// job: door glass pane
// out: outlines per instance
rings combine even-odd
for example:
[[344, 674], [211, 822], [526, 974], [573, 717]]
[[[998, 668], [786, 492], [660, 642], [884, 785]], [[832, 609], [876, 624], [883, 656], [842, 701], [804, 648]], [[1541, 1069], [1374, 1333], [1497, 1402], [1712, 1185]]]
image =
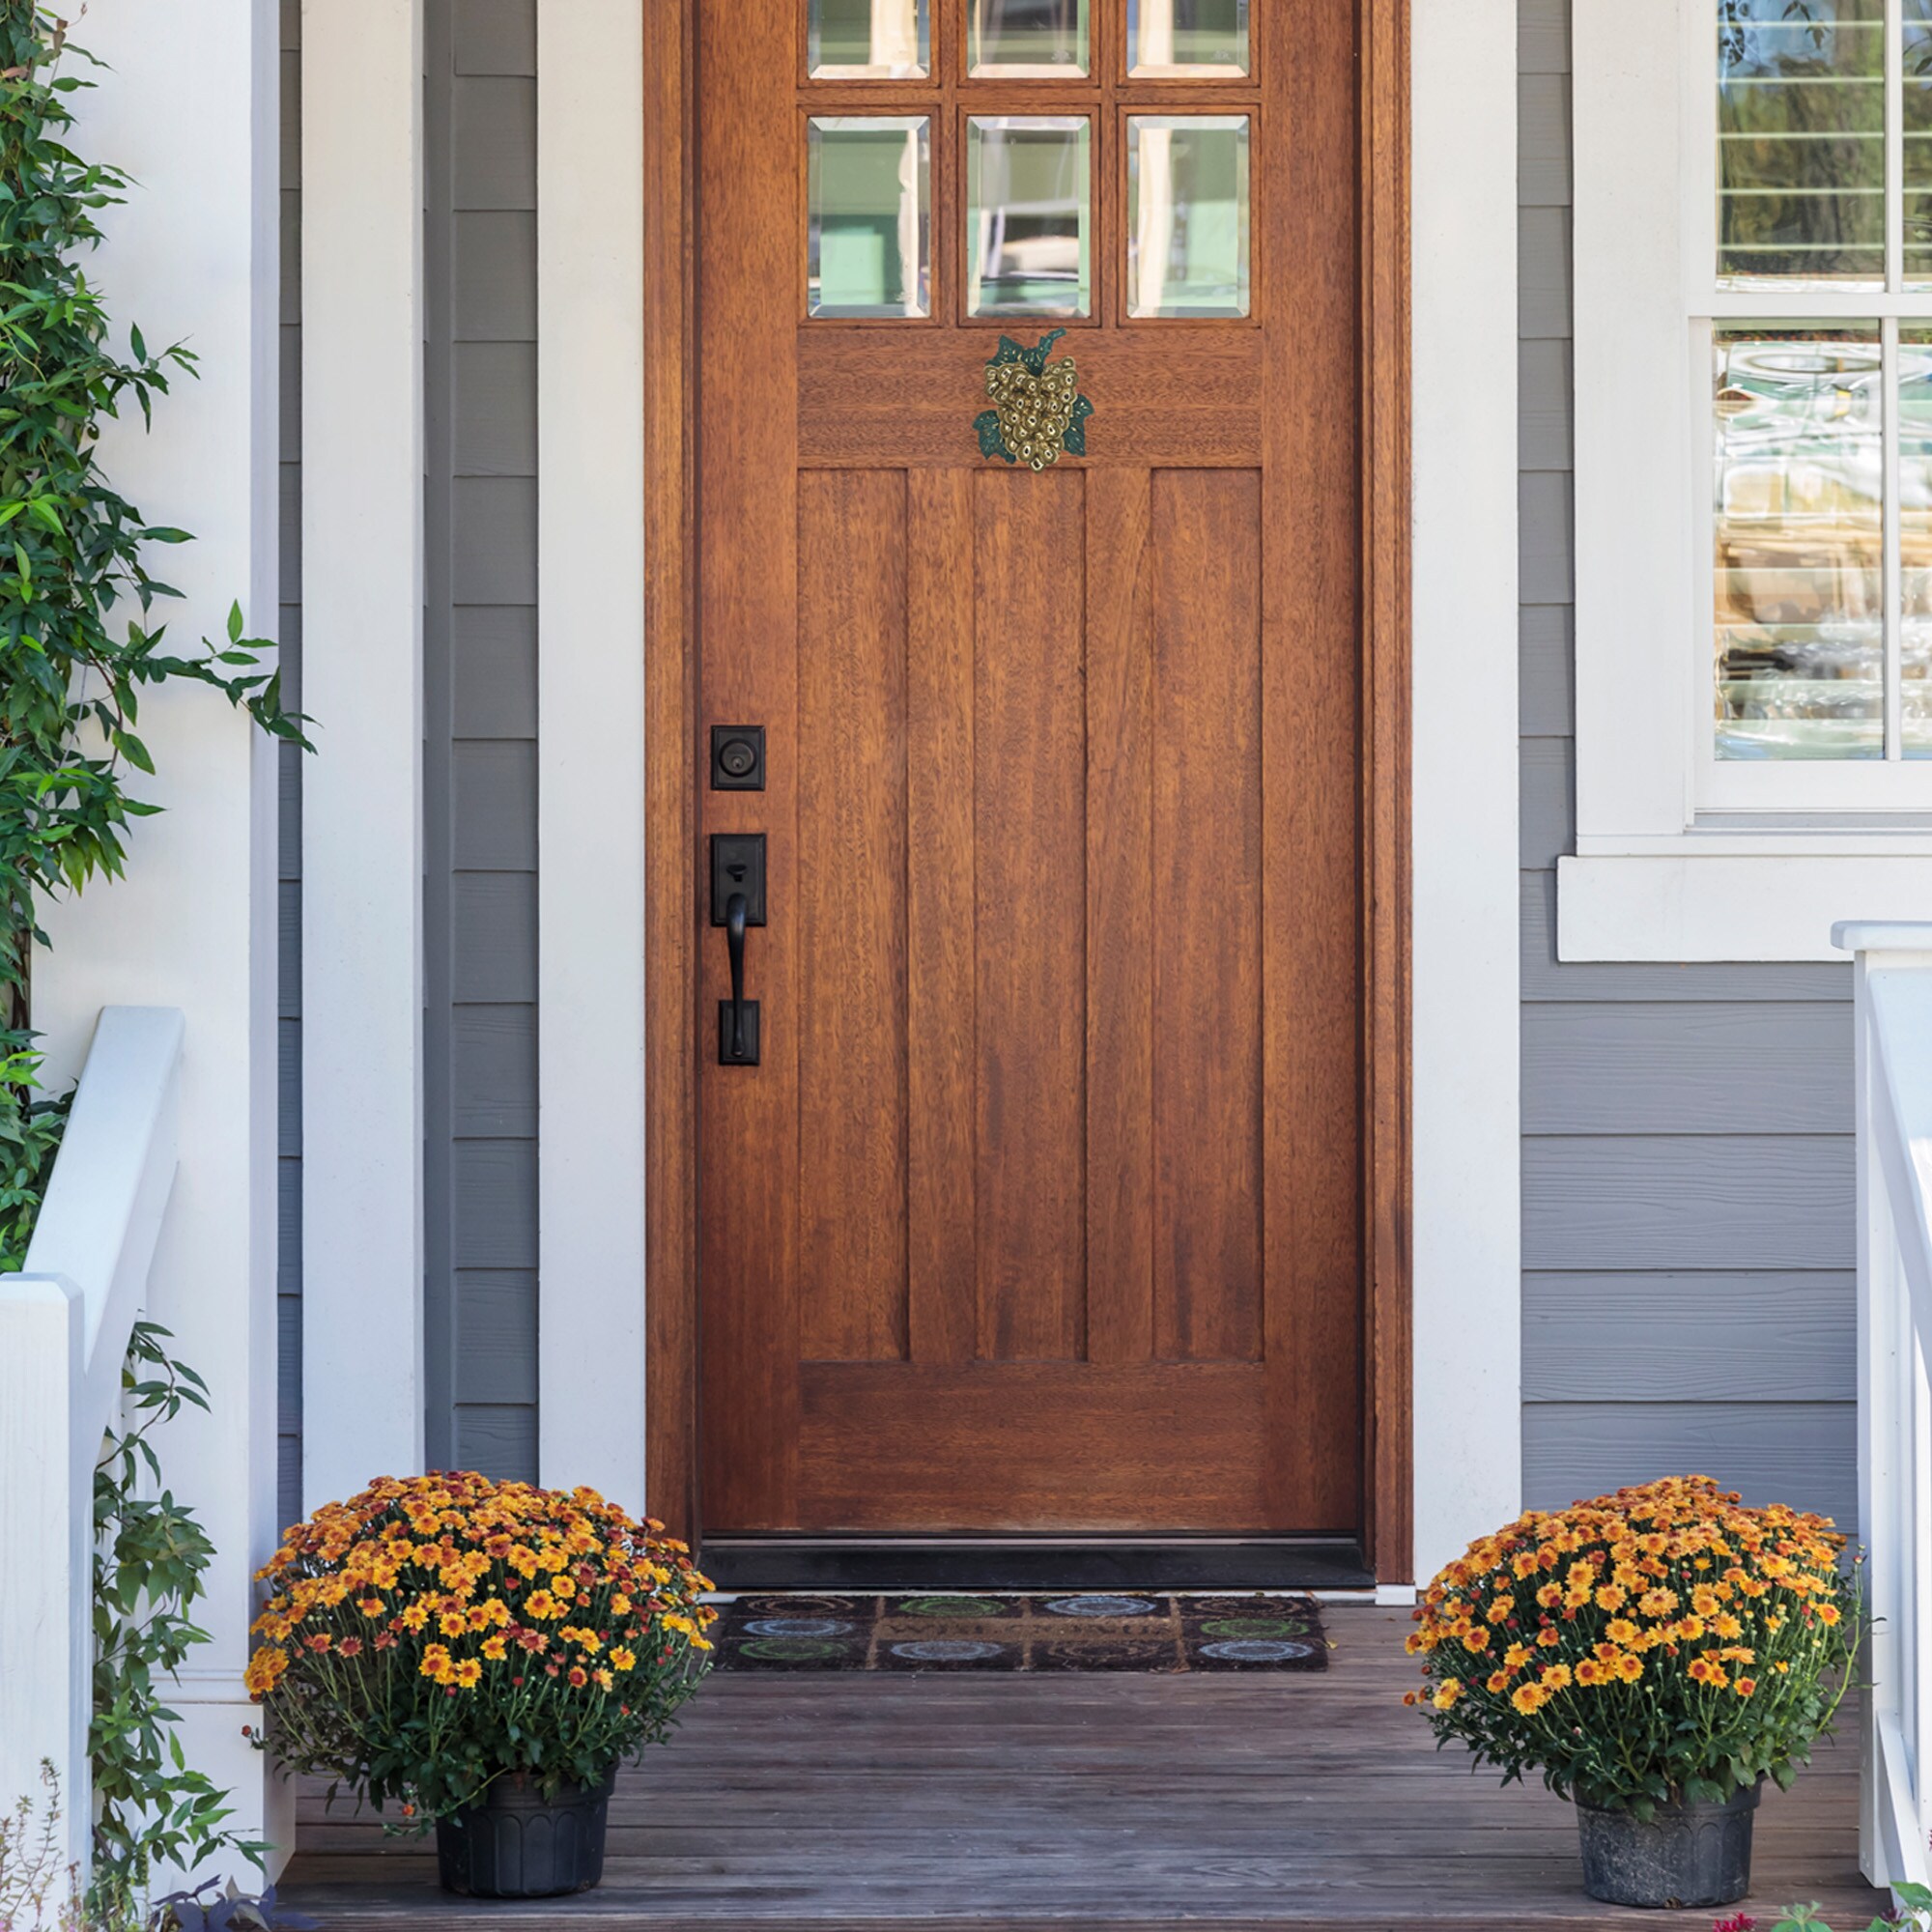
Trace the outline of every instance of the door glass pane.
[[968, 122], [967, 238], [969, 268], [968, 313], [977, 316], [1029, 315], [1078, 318], [1091, 314], [1091, 128], [1087, 118], [1071, 116], [974, 116]]
[[1760, 326], [1717, 330], [1714, 362], [1716, 679], [1716, 751], [1720, 759], [1882, 758], [1884, 679], [1881, 349], [1876, 324], [1853, 323], [1821, 327]]
[[1128, 314], [1135, 317], [1245, 316], [1249, 311], [1250, 241], [1249, 117], [1236, 116], [1133, 116], [1128, 122]]
[[927, 74], [929, 60], [928, 0], [810, 0], [809, 71], [813, 79], [918, 77]]
[[930, 145], [928, 117], [811, 117], [809, 126], [809, 312], [815, 317], [926, 316], [929, 312]]
[[971, 0], [969, 68], [971, 74], [1011, 77], [1085, 75], [1089, 71], [1089, 0]]
[[1885, 279], [1884, 0], [1805, 0], [1803, 6], [1747, 7], [1734, 0], [1716, 0], [1719, 45], [1719, 274], [1720, 287], [1792, 287], [1817, 283], [1883, 288]]
[[1250, 71], [1248, 0], [1127, 0], [1129, 75], [1139, 78], [1171, 77], [1209, 77], [1246, 74]]
[[1932, 326], [1902, 326], [1899, 355], [1900, 456], [1899, 497], [1902, 600], [1899, 668], [1902, 754], [1907, 759], [1932, 759]]

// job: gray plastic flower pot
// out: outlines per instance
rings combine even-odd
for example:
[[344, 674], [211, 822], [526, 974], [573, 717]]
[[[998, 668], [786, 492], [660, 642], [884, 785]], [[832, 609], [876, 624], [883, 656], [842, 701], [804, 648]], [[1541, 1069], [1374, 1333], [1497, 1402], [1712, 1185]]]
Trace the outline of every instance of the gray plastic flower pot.
[[1742, 1899], [1748, 1891], [1754, 1818], [1762, 1781], [1739, 1788], [1723, 1803], [1678, 1803], [1661, 1805], [1647, 1822], [1628, 1810], [1601, 1810], [1578, 1800], [1577, 1805], [1585, 1889], [1590, 1896], [1606, 1903], [1646, 1908], [1701, 1908], [1727, 1905]]
[[613, 1777], [595, 1787], [564, 1786], [551, 1803], [541, 1799], [531, 1778], [517, 1773], [497, 1778], [482, 1804], [437, 1822], [440, 1879], [444, 1889], [472, 1897], [508, 1899], [557, 1896], [592, 1889], [601, 1881], [608, 1807]]

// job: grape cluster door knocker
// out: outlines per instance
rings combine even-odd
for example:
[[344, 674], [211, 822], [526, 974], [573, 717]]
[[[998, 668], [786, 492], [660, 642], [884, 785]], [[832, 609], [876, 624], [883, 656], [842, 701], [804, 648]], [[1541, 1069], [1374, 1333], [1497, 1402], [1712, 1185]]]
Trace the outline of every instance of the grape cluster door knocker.
[[977, 416], [974, 423], [982, 456], [1026, 465], [1037, 473], [1057, 461], [1064, 451], [1086, 456], [1086, 420], [1094, 414], [1093, 403], [1077, 390], [1076, 365], [1070, 355], [1049, 361], [1053, 346], [1067, 331], [1054, 328], [1030, 350], [1003, 335], [996, 355], [986, 365], [985, 391], [995, 406]]

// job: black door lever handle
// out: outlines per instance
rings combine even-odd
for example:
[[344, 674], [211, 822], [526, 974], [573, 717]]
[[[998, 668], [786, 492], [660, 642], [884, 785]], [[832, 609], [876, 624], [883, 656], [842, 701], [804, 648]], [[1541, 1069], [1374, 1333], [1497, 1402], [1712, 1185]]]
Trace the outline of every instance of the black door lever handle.
[[744, 893], [733, 893], [726, 901], [726, 927], [731, 989], [729, 1059], [735, 1064], [745, 1061], [745, 1017], [744, 980], [746, 936], [749, 906]]
[[766, 841], [763, 833], [712, 835], [710, 923], [725, 927], [728, 947], [730, 998], [719, 1001], [718, 1059], [723, 1065], [757, 1066], [762, 1053], [759, 1001], [745, 998], [745, 948], [748, 929], [766, 924]]

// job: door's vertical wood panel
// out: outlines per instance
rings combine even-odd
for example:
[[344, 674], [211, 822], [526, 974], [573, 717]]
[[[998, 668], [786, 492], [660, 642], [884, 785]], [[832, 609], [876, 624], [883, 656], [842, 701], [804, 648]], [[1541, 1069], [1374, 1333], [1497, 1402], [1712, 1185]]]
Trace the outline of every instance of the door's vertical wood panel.
[[897, 1360], [907, 1355], [906, 1124], [906, 492], [902, 471], [810, 471], [799, 477], [798, 967], [800, 1345], [807, 1360]]
[[1154, 1340], [1160, 1357], [1179, 1360], [1255, 1359], [1262, 1344], [1262, 959], [1273, 937], [1261, 923], [1262, 796], [1259, 585], [1253, 563], [1260, 545], [1261, 479], [1251, 471], [1157, 471], [1151, 481], [1154, 685], [1153, 766], [1155, 1211]]
[[[771, 404], [795, 386], [796, 236], [789, 221], [749, 217], [710, 221], [699, 260], [698, 313], [729, 322], [703, 331], [697, 367], [704, 429], [699, 440], [700, 739], [687, 755], [703, 758], [703, 733], [713, 722], [766, 724], [768, 784], [764, 793], [699, 792], [702, 829], [767, 832], [769, 923], [751, 936], [748, 993], [761, 1000], [762, 1065], [754, 1069], [717, 1065], [716, 1004], [729, 990], [724, 932], [709, 925], [708, 891], [697, 907], [700, 1204], [705, 1279], [702, 1427], [707, 1519], [712, 1527], [774, 1527], [795, 1520], [798, 1416], [797, 1202], [799, 1008], [795, 983], [799, 892], [796, 859], [796, 432], [794, 412]], [[699, 0], [699, 205], [717, 211], [794, 207], [797, 128], [773, 108], [792, 88], [793, 14], [785, 0]]]
[[1084, 1351], [1085, 739], [1083, 659], [1085, 477], [1071, 470], [1042, 474], [980, 472], [975, 483], [976, 716], [975, 720], [978, 1295], [980, 1354], [994, 1359], [1076, 1358]]
[[1360, 1047], [1358, 1020], [1359, 454], [1354, 411], [1358, 265], [1353, 224], [1336, 215], [1355, 203], [1354, 10], [1324, 0], [1284, 0], [1274, 29], [1294, 52], [1272, 98], [1275, 122], [1293, 134], [1266, 143], [1258, 164], [1256, 262], [1264, 329], [1263, 587], [1264, 924], [1269, 940], [1264, 968], [1264, 1226], [1271, 1520], [1313, 1528], [1352, 1524], [1361, 1520]]
[[1088, 1355], [1095, 1363], [1144, 1362], [1153, 1354], [1153, 732], [1152, 553], [1150, 543], [1150, 477], [1144, 470], [1102, 469], [1088, 474], [1088, 794], [1087, 799]]
[[976, 1352], [974, 864], [974, 684], [973, 478], [968, 470], [918, 470], [908, 473], [907, 803], [908, 1242], [910, 1351], [914, 1361], [944, 1366], [969, 1362]]

